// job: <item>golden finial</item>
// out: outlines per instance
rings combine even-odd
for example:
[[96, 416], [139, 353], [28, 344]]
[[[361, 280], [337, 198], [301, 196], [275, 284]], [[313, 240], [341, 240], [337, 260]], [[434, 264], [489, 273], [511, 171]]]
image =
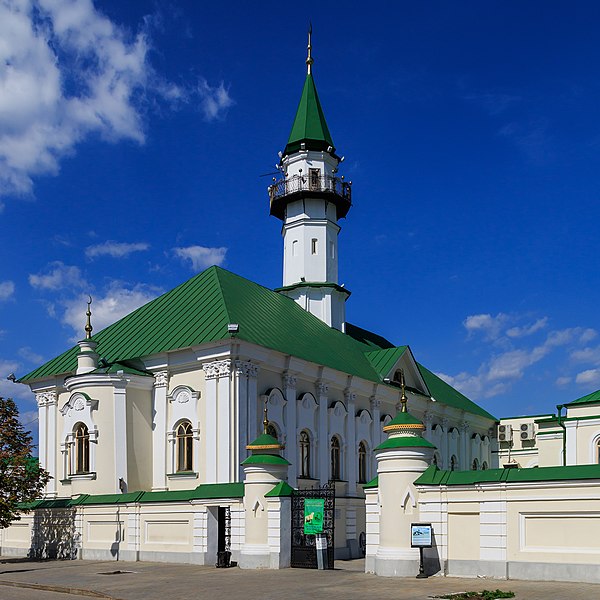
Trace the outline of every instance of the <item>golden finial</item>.
[[308, 39], [308, 55], [306, 60], [307, 68], [307, 74], [311, 76], [312, 70], [312, 65], [314, 61], [312, 57], [312, 43], [311, 39], [312, 35], [312, 23], [309, 24]]
[[400, 383], [402, 392], [400, 401], [401, 403], [401, 412], [405, 413], [408, 412], [407, 409], [407, 397], [405, 393], [405, 382], [404, 373], [402, 369], [400, 371]]
[[91, 339], [92, 335], [92, 332], [93, 328], [91, 324], [91, 309], [92, 299], [91, 295], [88, 295], [89, 299], [87, 303], [87, 310], [86, 312], [87, 320], [85, 328], [86, 335], [86, 339]]
[[268, 433], [268, 427], [269, 423], [268, 416], [268, 410], [267, 406], [268, 402], [267, 398], [264, 403], [264, 410], [263, 429], [263, 433], [266, 434]]

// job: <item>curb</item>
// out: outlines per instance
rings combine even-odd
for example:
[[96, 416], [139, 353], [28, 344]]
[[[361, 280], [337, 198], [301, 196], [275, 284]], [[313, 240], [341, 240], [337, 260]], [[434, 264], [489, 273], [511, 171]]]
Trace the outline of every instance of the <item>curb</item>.
[[0, 580], [0, 586], [5, 586], [19, 588], [34, 589], [44, 591], [48, 591], [94, 598], [98, 598], [106, 600], [118, 600], [113, 597], [99, 592], [83, 589], [49, 585], [21, 582], [17, 582], [4, 580]]

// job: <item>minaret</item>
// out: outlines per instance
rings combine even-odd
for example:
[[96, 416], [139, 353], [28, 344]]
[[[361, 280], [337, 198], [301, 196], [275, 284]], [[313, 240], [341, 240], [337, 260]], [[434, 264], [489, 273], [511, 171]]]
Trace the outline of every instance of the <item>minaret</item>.
[[338, 284], [338, 220], [346, 216], [351, 206], [351, 183], [337, 176], [339, 164], [344, 160], [338, 156], [322, 110], [312, 74], [313, 63], [311, 33], [309, 29], [308, 39], [307, 74], [293, 126], [279, 166], [284, 177], [269, 188], [270, 200], [270, 213], [283, 221], [282, 232], [284, 243], [283, 287], [278, 290], [291, 298], [330, 326], [343, 331], [345, 320], [345, 302], [350, 293]]
[[85, 332], [86, 336], [85, 339], [78, 342], [80, 348], [80, 352], [77, 356], [78, 364], [76, 372], [76, 375], [88, 373], [94, 370], [98, 367], [98, 362], [99, 356], [96, 352], [97, 342], [91, 339], [93, 328], [91, 324], [91, 310], [92, 298], [90, 295], [87, 304]]

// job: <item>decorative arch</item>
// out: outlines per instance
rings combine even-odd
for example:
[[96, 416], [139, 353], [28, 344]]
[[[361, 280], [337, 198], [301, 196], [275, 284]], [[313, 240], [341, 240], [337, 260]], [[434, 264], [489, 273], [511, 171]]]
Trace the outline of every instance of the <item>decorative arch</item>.
[[298, 443], [299, 461], [298, 478], [313, 478], [313, 468], [314, 454], [313, 450], [314, 444], [314, 437], [311, 431], [307, 429], [302, 429], [298, 435]]
[[318, 404], [313, 394], [309, 392], [299, 395], [297, 406], [297, 426], [298, 430], [305, 429], [311, 431], [317, 431], [317, 420]]
[[94, 414], [98, 407], [98, 400], [92, 399], [89, 395], [82, 392], [74, 392], [60, 410], [63, 420], [63, 431], [61, 445], [63, 479], [79, 478], [88, 479], [95, 479], [96, 467], [96, 458], [99, 432], [94, 418]]
[[590, 464], [600, 464], [600, 431], [591, 437], [590, 450]]
[[370, 412], [366, 409], [362, 409], [357, 412], [355, 419], [355, 433], [356, 439], [365, 441], [370, 448], [372, 441], [372, 432], [371, 434], [373, 420]]
[[167, 457], [169, 468], [167, 476], [171, 478], [197, 477], [200, 460], [200, 432], [198, 410], [198, 401], [201, 393], [188, 386], [179, 384], [167, 396], [169, 408], [167, 431], [168, 453]]

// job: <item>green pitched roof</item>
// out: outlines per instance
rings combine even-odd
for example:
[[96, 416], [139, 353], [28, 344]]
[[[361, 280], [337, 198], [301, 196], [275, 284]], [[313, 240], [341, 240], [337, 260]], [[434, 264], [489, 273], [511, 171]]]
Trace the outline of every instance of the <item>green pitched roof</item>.
[[276, 446], [281, 449], [281, 444], [276, 438], [267, 433], [263, 433], [250, 444], [248, 446], [251, 448], [257, 446]]
[[400, 436], [398, 437], [390, 437], [374, 449], [377, 450], [381, 450], [397, 448], [418, 447], [436, 448], [436, 446], [424, 438], [417, 436]]
[[298, 151], [302, 142], [306, 143], [306, 148], [310, 150], [326, 150], [329, 146], [334, 147], [333, 141], [327, 125], [312, 75], [307, 74], [302, 93], [290, 135], [284, 153], [286, 155]]
[[582, 397], [567, 404], [566, 406], [570, 406], [589, 403], [600, 403], [600, 390], [596, 390], [598, 391], [593, 392]]
[[253, 454], [247, 458], [241, 463], [242, 465], [257, 464], [287, 465], [292, 464], [284, 458], [278, 455], [270, 454]]
[[600, 465], [596, 464], [587, 465], [523, 468], [495, 469], [472, 471], [442, 471], [432, 464], [414, 483], [418, 485], [470, 485], [482, 483], [497, 483], [501, 482], [514, 483], [545, 481], [600, 479]]
[[421, 426], [424, 424], [419, 419], [408, 412], [400, 412], [384, 427], [389, 427], [395, 425], [414, 425]]
[[[218, 267], [211, 267], [95, 334], [92, 339], [98, 342], [97, 352], [111, 365], [108, 370], [122, 370], [140, 375], [138, 359], [165, 352], [236, 337], [240, 339], [374, 382], [381, 383], [383, 379], [382, 371], [388, 362], [405, 351], [405, 346], [395, 348], [383, 338], [348, 323], [345, 334], [330, 327], [287, 297]], [[495, 418], [420, 365], [422, 376], [437, 400], [468, 412]], [[77, 367], [78, 345], [70, 349], [21, 378], [21, 382], [27, 383], [55, 376], [73, 375]], [[228, 334], [228, 323], [239, 323], [238, 334]]]
[[265, 494], [265, 497], [286, 497], [291, 496], [294, 490], [287, 482], [283, 481], [275, 485], [272, 490]]
[[387, 377], [391, 369], [401, 357], [407, 349], [407, 346], [400, 346], [367, 352], [366, 355], [373, 367], [382, 378]]
[[417, 364], [422, 376], [427, 386], [435, 400], [456, 408], [464, 410], [467, 412], [495, 420], [497, 419], [484, 409], [473, 402], [418, 362]]

